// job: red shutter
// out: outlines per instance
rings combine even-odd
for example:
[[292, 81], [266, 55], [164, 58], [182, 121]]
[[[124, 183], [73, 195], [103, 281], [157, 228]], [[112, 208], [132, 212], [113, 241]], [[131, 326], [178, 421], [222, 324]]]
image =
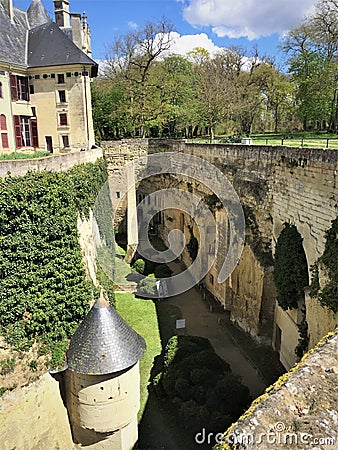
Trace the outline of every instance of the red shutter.
[[0, 117], [0, 130], [7, 130], [6, 117], [4, 114], [1, 114]]
[[20, 120], [20, 116], [16, 115], [14, 117], [15, 139], [16, 137], [16, 148], [21, 148], [22, 146], [22, 137]]
[[60, 113], [59, 116], [60, 126], [67, 126], [68, 124], [67, 117], [67, 113]]
[[34, 148], [38, 148], [39, 147], [38, 140], [38, 134], [37, 123], [37, 119], [35, 118], [31, 118], [30, 121], [31, 131], [32, 143]]
[[2, 148], [4, 149], [8, 149], [9, 147], [8, 138], [8, 134], [6, 133], [1, 133]]
[[17, 84], [17, 80], [16, 75], [12, 75], [11, 73], [10, 78], [11, 95], [12, 101], [17, 101], [18, 99]]

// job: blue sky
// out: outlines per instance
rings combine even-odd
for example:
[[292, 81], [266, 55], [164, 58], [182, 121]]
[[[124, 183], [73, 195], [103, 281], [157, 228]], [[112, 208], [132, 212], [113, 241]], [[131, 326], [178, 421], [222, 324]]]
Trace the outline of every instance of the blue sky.
[[[154, 21], [164, 15], [172, 21], [177, 31], [175, 49], [175, 53], [182, 53], [194, 47], [201, 46], [211, 51], [218, 47], [242, 46], [249, 56], [255, 45], [262, 55], [276, 56], [277, 61], [282, 60], [282, 54], [278, 48], [280, 37], [289, 29], [300, 23], [306, 13], [310, 12], [316, 0], [258, 0], [140, 0], [136, 1], [128, 0], [90, 0], [84, 1], [70, 0], [70, 11], [80, 13], [86, 11], [91, 29], [93, 55], [94, 59], [104, 59], [107, 48], [117, 35], [124, 34], [136, 27], [141, 27], [148, 20]], [[21, 9], [27, 9], [31, 0], [13, 0], [15, 6]], [[52, 18], [54, 9], [52, 0], [41, 0]]]

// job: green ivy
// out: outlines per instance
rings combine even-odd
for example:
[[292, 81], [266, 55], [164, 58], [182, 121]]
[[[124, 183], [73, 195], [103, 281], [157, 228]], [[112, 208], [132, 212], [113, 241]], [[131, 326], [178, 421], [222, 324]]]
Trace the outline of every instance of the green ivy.
[[320, 260], [324, 265], [327, 270], [329, 278], [328, 282], [319, 293], [318, 298], [322, 306], [330, 308], [335, 314], [338, 310], [338, 263], [337, 265], [338, 257], [338, 217], [332, 221], [332, 226], [326, 233], [326, 240], [324, 252]]
[[308, 329], [308, 325], [306, 319], [306, 313], [305, 306], [302, 310], [303, 318], [302, 316], [302, 320], [299, 325], [298, 323], [299, 339], [298, 344], [295, 349], [295, 354], [300, 358], [307, 352], [308, 348], [309, 340]]
[[275, 253], [274, 278], [278, 294], [277, 300], [279, 304], [284, 310], [298, 308], [298, 302], [304, 295], [304, 288], [309, 285], [308, 275], [307, 262], [302, 243], [303, 239], [293, 224], [285, 223], [282, 231], [277, 241]]
[[94, 164], [78, 165], [66, 172], [29, 172], [23, 177], [7, 177], [0, 181], [0, 330], [9, 342], [26, 347], [31, 345], [34, 339], [61, 340], [71, 336], [86, 313], [92, 296], [92, 284], [87, 281], [78, 238], [77, 219], [79, 214], [83, 217], [88, 217], [90, 209], [94, 203], [101, 186], [107, 178], [106, 164], [102, 159]]
[[319, 275], [319, 271], [318, 264], [314, 264], [310, 267], [311, 275], [311, 281], [309, 293], [310, 297], [313, 298], [317, 297], [318, 294], [320, 289]]

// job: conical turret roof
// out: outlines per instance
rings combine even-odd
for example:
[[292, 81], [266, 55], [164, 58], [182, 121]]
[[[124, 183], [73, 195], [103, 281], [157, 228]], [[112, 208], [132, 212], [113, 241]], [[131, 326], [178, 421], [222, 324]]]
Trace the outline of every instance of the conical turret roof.
[[67, 361], [69, 369], [76, 372], [91, 375], [100, 375], [117, 372], [132, 366], [141, 358], [146, 348], [145, 340], [129, 326], [109, 303], [101, 295], [89, 312], [72, 337], [69, 348], [67, 352]]

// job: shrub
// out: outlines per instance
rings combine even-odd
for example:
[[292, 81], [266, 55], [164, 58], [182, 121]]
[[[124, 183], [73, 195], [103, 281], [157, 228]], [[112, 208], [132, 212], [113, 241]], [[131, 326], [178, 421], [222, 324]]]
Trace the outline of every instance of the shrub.
[[249, 391], [247, 387], [241, 384], [241, 379], [231, 373], [229, 364], [222, 360], [215, 352], [209, 341], [205, 338], [189, 336], [173, 336], [168, 342], [164, 354], [164, 365], [162, 376], [154, 381], [155, 388], [161, 383], [163, 390], [159, 393], [167, 396], [179, 411], [182, 425], [190, 431], [196, 431], [208, 425], [208, 430], [212, 426], [212, 430], [218, 431], [235, 420], [248, 404], [249, 398]]
[[178, 340], [178, 336], [172, 336], [174, 337], [170, 338], [165, 348], [164, 361], [164, 367], [167, 368], [172, 364], [177, 352], [179, 345]]
[[139, 284], [139, 288], [143, 297], [144, 296], [156, 297], [157, 293], [156, 281], [153, 274], [153, 276], [152, 276], [150, 275], [140, 281]]
[[142, 259], [140, 258], [136, 260], [132, 266], [132, 268], [138, 272], [138, 273], [143, 274], [144, 274], [145, 268], [145, 261]]
[[338, 310], [338, 266], [337, 262], [338, 258], [338, 216], [332, 223], [331, 228], [326, 233], [326, 240], [324, 252], [320, 260], [326, 268], [329, 276], [329, 281], [319, 293], [318, 298], [322, 306], [330, 308], [335, 314]]
[[12, 358], [7, 358], [3, 360], [0, 360], [0, 367], [1, 367], [0, 371], [0, 375], [5, 375], [13, 372], [15, 367], [16, 360], [13, 356]]
[[309, 285], [307, 262], [302, 242], [303, 240], [296, 227], [293, 225], [286, 223], [277, 241], [275, 255], [274, 278], [278, 294], [277, 300], [279, 304], [284, 310], [298, 308], [298, 302], [304, 295], [304, 288]]

